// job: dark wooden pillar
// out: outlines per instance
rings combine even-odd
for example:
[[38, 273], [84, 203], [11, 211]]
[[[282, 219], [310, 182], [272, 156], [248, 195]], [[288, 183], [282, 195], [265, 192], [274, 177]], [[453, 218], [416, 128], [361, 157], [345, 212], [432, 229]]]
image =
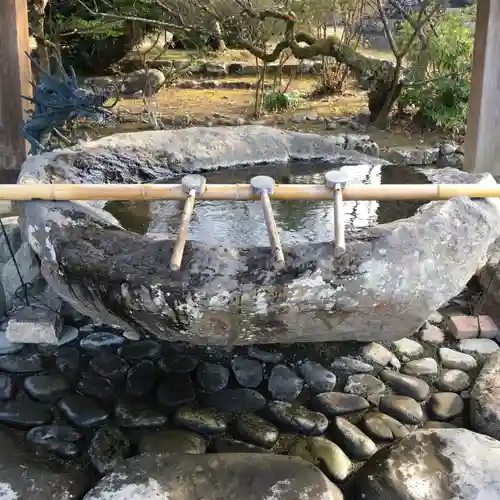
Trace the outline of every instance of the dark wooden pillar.
[[19, 132], [24, 115], [24, 108], [28, 107], [28, 103], [21, 99], [21, 94], [31, 95], [31, 87], [29, 83], [31, 78], [31, 64], [25, 53], [29, 51], [28, 15], [27, 0], [1, 0], [0, 5], [0, 182], [6, 182], [14, 178], [26, 156], [27, 150], [26, 142], [21, 137]]
[[466, 140], [465, 145], [465, 169], [470, 172], [484, 173], [489, 172], [495, 175], [500, 175], [500, 0], [478, 0], [478, 8], [476, 24], [476, 33], [472, 80], [472, 87], [469, 105]]

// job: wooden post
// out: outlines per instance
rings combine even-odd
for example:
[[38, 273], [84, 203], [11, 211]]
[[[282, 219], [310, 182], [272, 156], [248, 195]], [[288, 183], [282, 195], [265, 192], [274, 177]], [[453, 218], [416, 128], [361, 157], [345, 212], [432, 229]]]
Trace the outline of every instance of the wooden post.
[[0, 7], [0, 177], [9, 182], [14, 181], [27, 153], [27, 143], [20, 135], [20, 129], [24, 116], [24, 109], [29, 107], [28, 103], [21, 98], [21, 94], [31, 96], [32, 92], [30, 83], [31, 77], [31, 64], [26, 54], [29, 50], [28, 11], [27, 0], [1, 0]]
[[477, 8], [475, 48], [474, 53], [471, 96], [470, 96], [465, 147], [465, 170], [478, 173], [489, 172], [495, 175], [500, 175], [500, 140], [499, 135], [500, 119], [500, 0], [479, 0]]

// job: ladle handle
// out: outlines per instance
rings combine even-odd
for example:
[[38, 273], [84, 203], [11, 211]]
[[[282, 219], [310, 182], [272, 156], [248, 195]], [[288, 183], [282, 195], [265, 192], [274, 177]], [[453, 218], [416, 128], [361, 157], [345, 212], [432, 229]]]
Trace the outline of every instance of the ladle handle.
[[278, 264], [283, 265], [285, 260], [280, 240], [276, 223], [273, 212], [271, 203], [268, 194], [265, 192], [261, 194], [261, 200], [263, 208], [264, 216], [271, 245], [275, 260]]
[[189, 227], [194, 208], [196, 195], [195, 189], [191, 189], [185, 201], [179, 229], [172, 255], [170, 266], [172, 270], [179, 270], [181, 266], [184, 250], [188, 235]]
[[337, 183], [334, 188], [333, 196], [334, 200], [334, 223], [335, 245], [335, 255], [339, 256], [345, 253], [345, 236], [344, 213], [342, 187]]

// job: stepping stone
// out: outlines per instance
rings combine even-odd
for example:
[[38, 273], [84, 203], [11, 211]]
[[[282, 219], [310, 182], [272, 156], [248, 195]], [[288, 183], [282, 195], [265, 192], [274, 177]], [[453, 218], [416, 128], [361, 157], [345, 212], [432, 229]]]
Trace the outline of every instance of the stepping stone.
[[363, 373], [368, 374], [374, 371], [373, 366], [360, 360], [354, 358], [348, 357], [339, 357], [333, 361], [331, 367], [334, 371], [338, 371], [342, 372], [355, 374], [356, 373]]
[[266, 448], [270, 448], [278, 441], [279, 433], [276, 426], [257, 415], [250, 413], [239, 416], [235, 423], [235, 429], [238, 437], [251, 443]]
[[124, 400], [120, 400], [115, 407], [114, 412], [118, 425], [123, 428], [140, 429], [145, 429], [162, 427], [167, 423], [168, 417], [164, 414], [152, 408], [147, 404]]
[[[481, 339], [469, 339], [461, 340], [458, 345], [459, 350], [463, 352], [475, 354], [480, 356], [492, 354], [500, 349], [499, 345], [494, 341], [490, 339], [485, 338]], [[1, 363], [0, 368], [1, 370]]]
[[265, 398], [255, 390], [243, 388], [237, 389], [226, 389], [207, 395], [204, 399], [206, 404], [222, 412], [235, 413], [243, 413], [257, 411], [261, 409], [265, 406], [266, 402]]
[[360, 460], [365, 460], [369, 458], [377, 452], [377, 447], [375, 443], [358, 428], [347, 420], [341, 417], [336, 417], [333, 423], [334, 424], [336, 439], [342, 447], [352, 458]]
[[139, 453], [151, 453], [156, 455], [166, 453], [175, 453], [202, 454], [206, 452], [207, 444], [204, 438], [200, 435], [191, 431], [180, 429], [168, 429], [164, 430], [152, 431], [144, 434], [138, 446]]
[[310, 361], [306, 361], [299, 365], [299, 371], [308, 386], [313, 390], [317, 392], [326, 392], [333, 391], [335, 388], [337, 378], [335, 374], [325, 368], [319, 363]]
[[284, 365], [275, 365], [271, 372], [268, 383], [268, 389], [275, 400], [292, 401], [296, 399], [302, 391], [303, 387], [303, 381], [289, 368]]
[[249, 356], [259, 360], [266, 363], [276, 364], [281, 362], [283, 358], [283, 354], [279, 352], [274, 352], [262, 349], [256, 346], [249, 346], [248, 351]]
[[424, 350], [422, 345], [415, 341], [407, 338], [402, 339], [397, 341], [392, 342], [392, 344], [396, 350], [397, 354], [401, 357], [402, 361], [407, 361], [410, 359], [418, 357], [422, 355]]
[[90, 361], [89, 366], [96, 374], [115, 383], [121, 383], [125, 378], [130, 367], [130, 365], [123, 359], [115, 355], [104, 355], [100, 356], [96, 356]]
[[403, 374], [414, 376], [432, 376], [437, 375], [438, 371], [438, 366], [436, 361], [432, 358], [424, 358], [416, 360], [410, 361], [406, 363], [401, 370]]
[[478, 315], [479, 333], [479, 338], [488, 338], [493, 339], [497, 337], [499, 333], [499, 329], [491, 317], [486, 315]]
[[122, 336], [117, 335], [113, 333], [100, 331], [102, 332], [95, 332], [88, 335], [80, 340], [80, 347], [90, 355], [102, 355], [115, 353], [121, 345], [122, 346], [125, 340]]
[[311, 463], [324, 471], [326, 475], [335, 481], [342, 482], [346, 480], [352, 469], [352, 462], [338, 445], [323, 437], [307, 437], [299, 440], [293, 445], [288, 454], [289, 455], [297, 456]]
[[173, 418], [174, 422], [179, 425], [187, 428], [195, 432], [205, 435], [213, 435], [226, 432], [227, 428], [227, 420], [224, 414], [213, 408], [200, 408], [189, 406], [183, 406], [176, 411]]
[[40, 372], [44, 370], [42, 357], [38, 354], [10, 354], [8, 355], [0, 356], [0, 371], [16, 374], [28, 374]]
[[62, 458], [74, 458], [80, 455], [80, 449], [77, 443], [83, 439], [83, 436], [71, 427], [63, 425], [43, 425], [32, 428], [26, 436], [26, 440], [38, 451], [49, 453]]
[[436, 382], [438, 388], [443, 391], [460, 392], [466, 389], [471, 385], [471, 381], [469, 376], [464, 372], [460, 370], [448, 370], [442, 372], [440, 376]]
[[380, 411], [398, 420], [403, 423], [416, 425], [422, 423], [424, 415], [421, 406], [412, 398], [406, 396], [390, 395], [381, 398], [379, 406]]
[[451, 315], [445, 322], [446, 326], [448, 330], [455, 339], [470, 339], [477, 338], [479, 334], [479, 324], [477, 316], [455, 315]]
[[11, 375], [0, 373], [0, 401], [4, 401], [12, 399], [15, 395], [17, 391], [15, 383]]
[[107, 411], [95, 404], [93, 400], [85, 396], [75, 394], [65, 397], [58, 402], [58, 407], [62, 414], [72, 423], [78, 427], [85, 428], [92, 428], [97, 427], [107, 422], [109, 415]]
[[82, 373], [81, 377], [77, 384], [77, 390], [82, 394], [89, 397], [98, 399], [102, 401], [108, 401], [110, 397], [115, 393], [115, 388], [111, 381], [101, 377], [92, 372]]
[[110, 426], [105, 426], [97, 430], [92, 439], [88, 451], [88, 455], [91, 463], [100, 474], [104, 475], [111, 471], [124, 459], [128, 457], [131, 451], [131, 447], [130, 442], [126, 436], [118, 429]]
[[168, 375], [172, 373], [188, 374], [194, 371], [198, 366], [200, 362], [199, 358], [195, 356], [189, 355], [178, 355], [174, 357], [166, 356], [162, 358], [158, 361], [158, 368], [163, 374]]
[[394, 372], [385, 369], [380, 372], [379, 376], [395, 393], [411, 397], [418, 401], [422, 401], [426, 399], [430, 392], [430, 387], [426, 382], [415, 377]]
[[344, 388], [344, 392], [364, 397], [374, 394], [381, 394], [385, 392], [386, 388], [385, 384], [377, 378], [368, 374], [355, 374], [348, 377], [347, 382]]
[[246, 358], [242, 356], [238, 356], [232, 359], [231, 366], [237, 382], [243, 387], [248, 388], [255, 388], [259, 386], [263, 379], [263, 372], [261, 363], [255, 359]]
[[125, 389], [127, 394], [133, 397], [142, 397], [148, 394], [154, 386], [156, 378], [155, 371], [155, 364], [150, 360], [143, 360], [135, 365], [128, 371]]
[[61, 375], [35, 375], [33, 376], [28, 376], [24, 381], [24, 389], [31, 397], [39, 401], [52, 404], [56, 402], [71, 391], [70, 383]]
[[380, 344], [376, 343], [371, 343], [363, 346], [362, 352], [364, 357], [368, 362], [373, 363], [380, 366], [387, 366], [393, 357], [393, 353]]
[[298, 406], [291, 403], [279, 401], [272, 401], [268, 403], [266, 411], [270, 419], [278, 425], [282, 425], [285, 428], [293, 431], [299, 434], [306, 435], [320, 435], [325, 432], [329, 424], [327, 417], [321, 413], [309, 410], [303, 406]]
[[446, 368], [451, 369], [456, 369], [464, 371], [468, 371], [473, 369], [477, 367], [477, 361], [471, 355], [460, 352], [455, 351], [455, 350], [443, 347], [439, 349], [439, 354], [442, 365]]
[[134, 364], [146, 359], [154, 360], [160, 357], [162, 353], [162, 348], [160, 344], [153, 340], [143, 340], [126, 344], [118, 349], [118, 355], [129, 363]]
[[370, 406], [369, 402], [364, 398], [360, 396], [338, 392], [326, 392], [314, 396], [312, 402], [314, 409], [328, 416], [333, 417], [366, 409]]
[[79, 375], [80, 369], [80, 352], [76, 348], [67, 346], [63, 346], [55, 352], [55, 360], [56, 366], [60, 373], [68, 378], [73, 380]]
[[431, 396], [428, 403], [430, 414], [436, 421], [443, 421], [450, 420], [461, 414], [464, 409], [464, 404], [462, 399], [457, 394], [450, 392], [446, 392], [442, 393], [436, 393]]
[[217, 392], [227, 387], [230, 375], [229, 370], [224, 366], [214, 363], [204, 362], [199, 365], [197, 372], [197, 381], [202, 389], [208, 392]]
[[0, 423], [21, 429], [26, 429], [51, 423], [53, 419], [52, 411], [45, 405], [27, 400], [23, 401], [11, 401], [0, 403]]
[[169, 378], [160, 384], [157, 391], [157, 399], [161, 406], [167, 409], [175, 408], [188, 403], [195, 399], [195, 392], [190, 378], [188, 374], [172, 374]]

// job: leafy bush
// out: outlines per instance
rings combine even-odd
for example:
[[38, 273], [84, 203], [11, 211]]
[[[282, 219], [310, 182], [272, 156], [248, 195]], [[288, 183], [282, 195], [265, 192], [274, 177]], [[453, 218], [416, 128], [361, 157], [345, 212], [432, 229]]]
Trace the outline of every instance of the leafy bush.
[[[473, 23], [475, 19], [475, 9], [469, 8], [459, 12], [445, 13], [431, 26], [427, 27], [424, 33], [427, 39], [427, 46], [423, 49], [419, 40], [414, 43], [406, 58], [408, 83], [403, 89], [398, 103], [400, 108], [412, 108], [416, 113], [415, 118], [425, 127], [437, 127], [457, 133], [465, 129], [471, 82], [471, 74], [474, 40]], [[403, 22], [397, 37], [403, 42], [411, 37], [414, 31], [408, 22]]]
[[281, 112], [292, 109], [296, 108], [300, 101], [299, 95], [295, 92], [268, 91], [264, 95], [263, 106], [266, 111], [271, 112]]

